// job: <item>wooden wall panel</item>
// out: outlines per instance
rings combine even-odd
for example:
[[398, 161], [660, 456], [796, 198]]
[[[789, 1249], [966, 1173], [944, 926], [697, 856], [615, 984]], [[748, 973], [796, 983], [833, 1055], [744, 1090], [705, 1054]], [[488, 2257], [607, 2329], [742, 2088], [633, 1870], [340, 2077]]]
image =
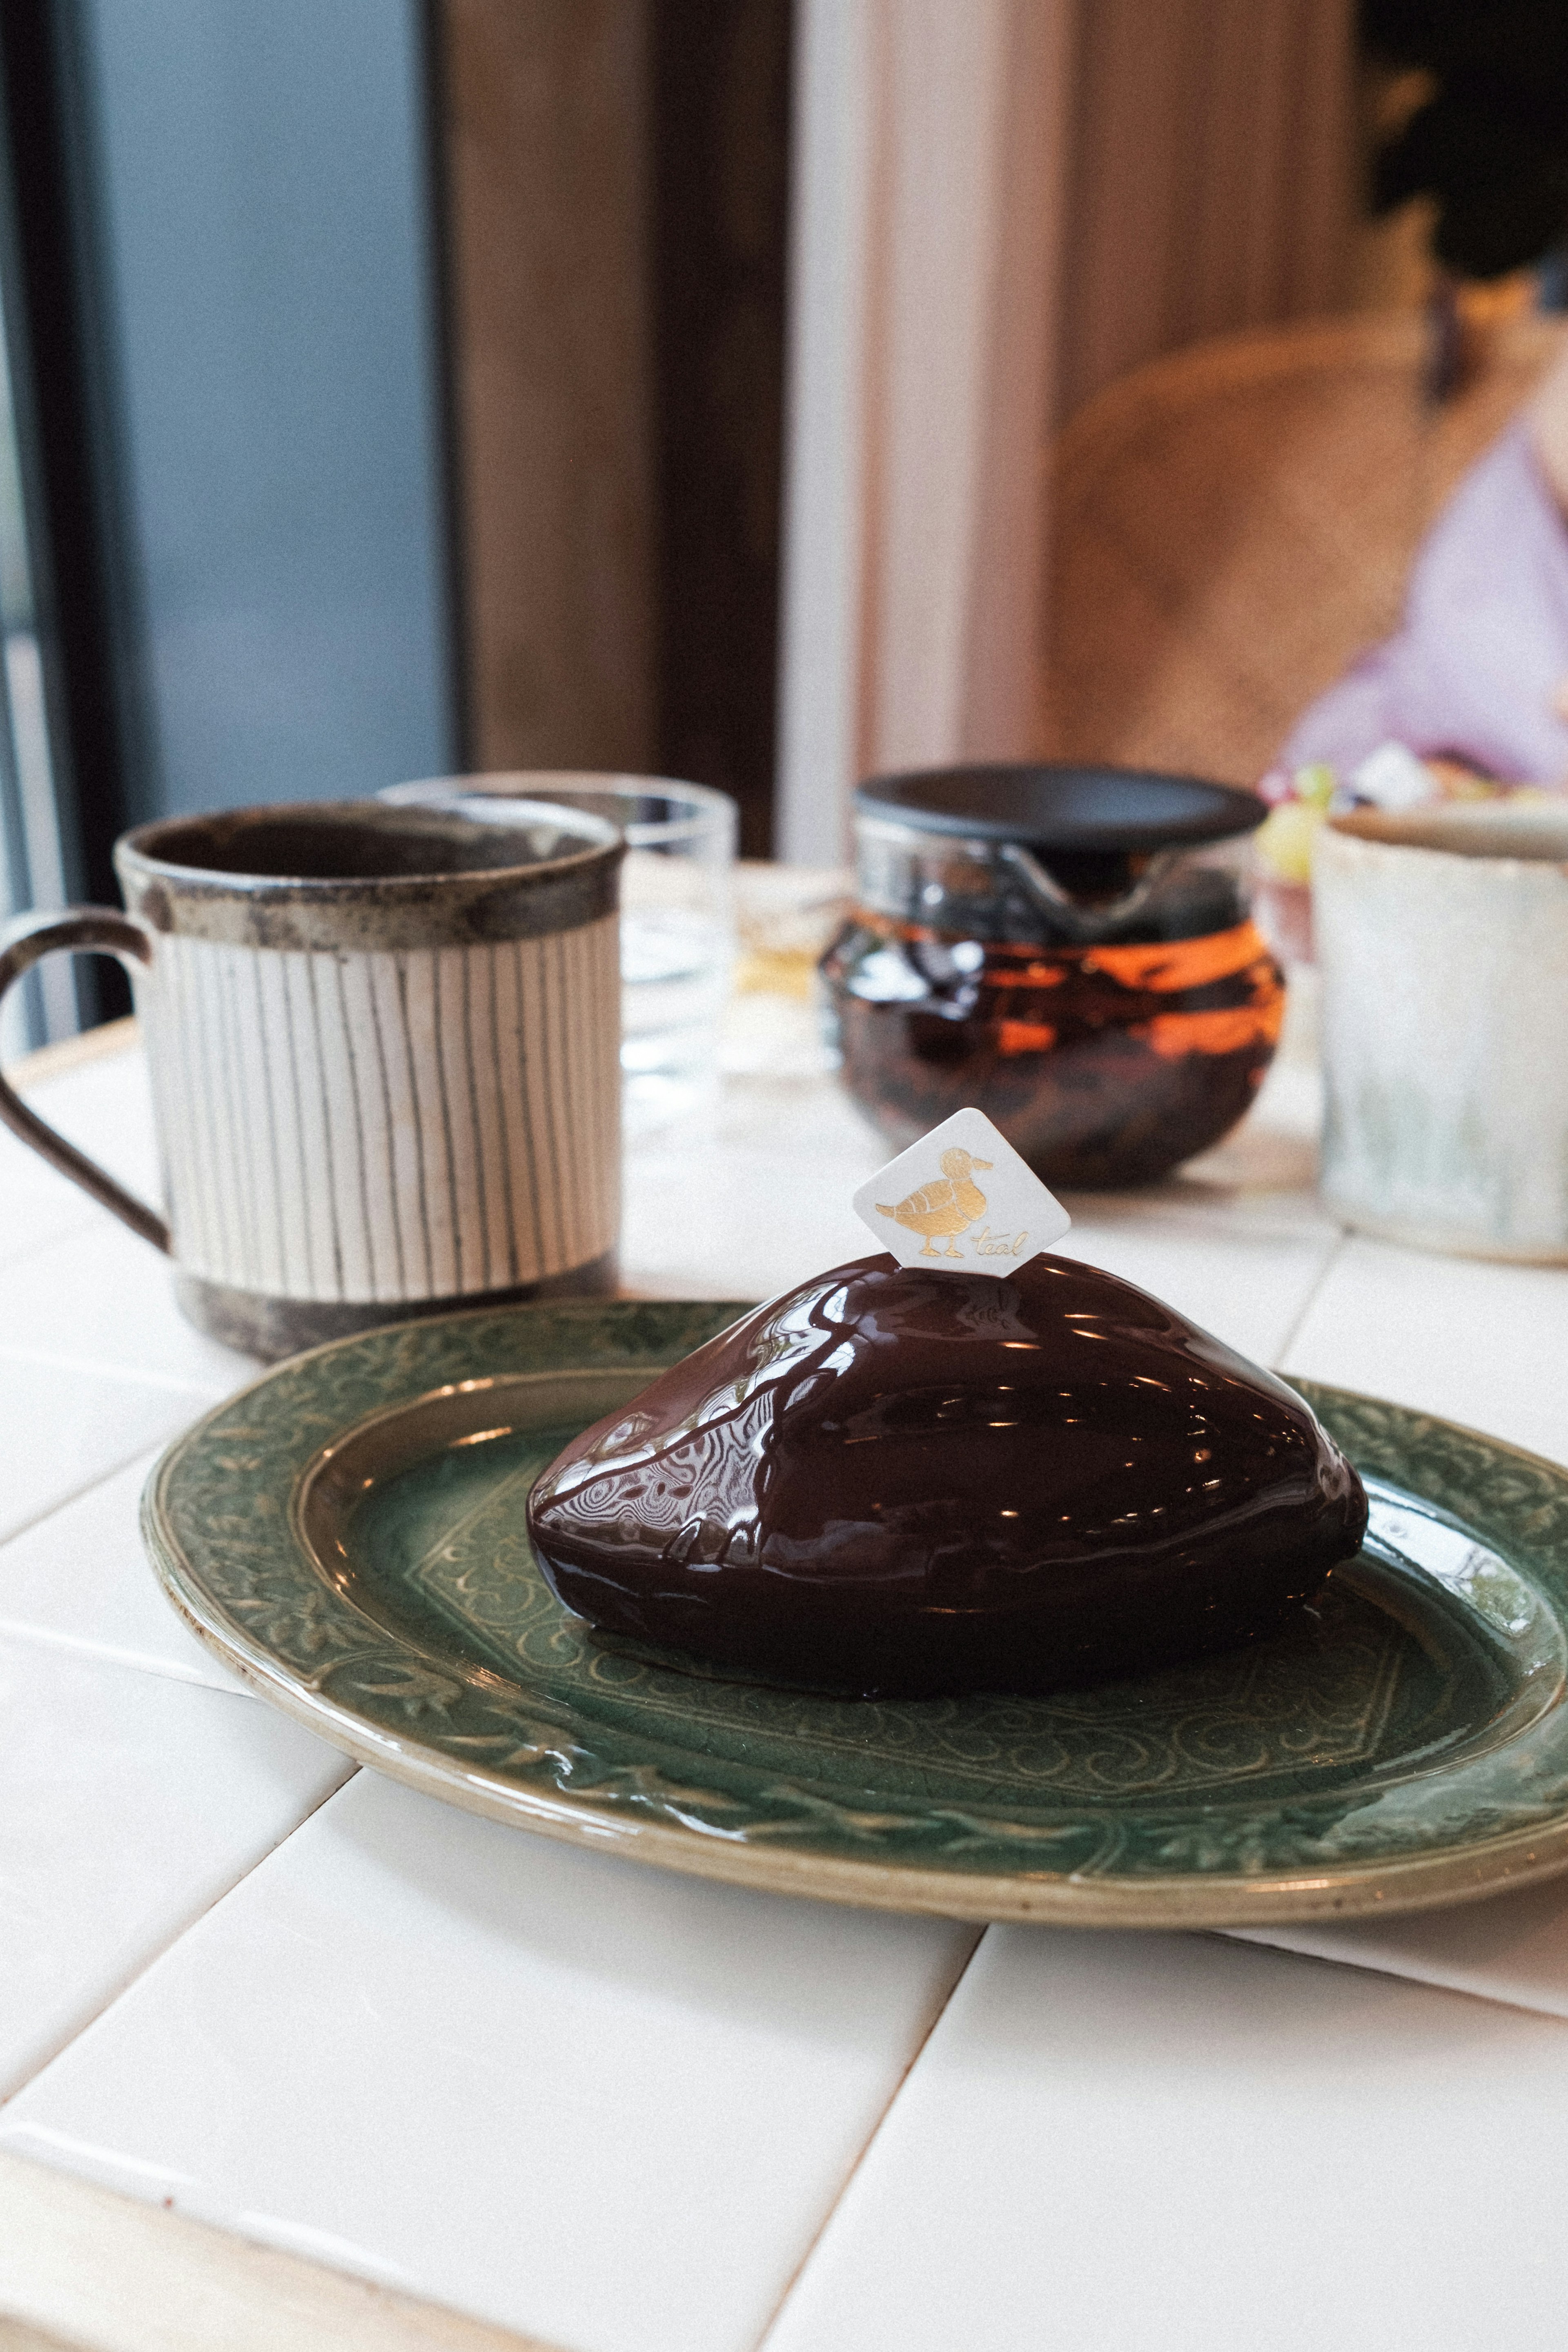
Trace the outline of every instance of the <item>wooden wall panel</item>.
[[783, 413], [791, 0], [652, 0], [656, 407], [658, 443], [658, 737], [660, 769], [731, 792], [740, 803], [743, 854], [766, 856], [772, 841]]
[[470, 754], [477, 767], [578, 766], [647, 771], [656, 760], [654, 437], [651, 270], [648, 0], [444, 0], [443, 25], [455, 388], [468, 623]]
[[1215, 334], [1335, 310], [1349, 299], [1356, 198], [1355, 70], [1353, 0], [1081, 0], [1068, 202], [1068, 236], [1058, 330], [1060, 415], [1068, 415], [1099, 388], [1145, 360]]

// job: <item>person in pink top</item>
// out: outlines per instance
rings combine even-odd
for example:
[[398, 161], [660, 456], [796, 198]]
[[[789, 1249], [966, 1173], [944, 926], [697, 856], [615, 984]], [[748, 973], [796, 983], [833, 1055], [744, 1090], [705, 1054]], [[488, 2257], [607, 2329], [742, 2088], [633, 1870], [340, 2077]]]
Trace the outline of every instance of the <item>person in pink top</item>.
[[1321, 761], [1344, 778], [1382, 744], [1396, 742], [1421, 756], [1454, 760], [1501, 782], [1568, 784], [1568, 352], [1565, 349], [1523, 413], [1466, 475], [1423, 543], [1411, 572], [1401, 625], [1394, 635], [1360, 659], [1301, 715], [1278, 761], [1287, 773]]

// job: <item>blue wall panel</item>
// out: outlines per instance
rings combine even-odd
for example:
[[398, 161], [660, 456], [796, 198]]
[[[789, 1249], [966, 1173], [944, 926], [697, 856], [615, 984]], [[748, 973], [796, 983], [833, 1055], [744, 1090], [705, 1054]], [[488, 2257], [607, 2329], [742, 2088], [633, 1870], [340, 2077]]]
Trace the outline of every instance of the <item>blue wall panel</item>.
[[130, 755], [129, 816], [362, 792], [453, 764], [456, 734], [422, 47], [417, 10], [406, 0], [82, 0], [73, 10], [102, 375], [108, 495]]

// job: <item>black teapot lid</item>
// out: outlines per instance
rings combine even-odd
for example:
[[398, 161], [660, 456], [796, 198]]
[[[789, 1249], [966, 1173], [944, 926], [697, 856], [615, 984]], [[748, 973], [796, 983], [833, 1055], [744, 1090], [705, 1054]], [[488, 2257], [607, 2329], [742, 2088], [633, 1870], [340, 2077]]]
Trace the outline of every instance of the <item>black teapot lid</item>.
[[1253, 830], [1268, 814], [1266, 804], [1253, 793], [1194, 777], [1101, 765], [1043, 764], [980, 764], [919, 771], [872, 778], [860, 784], [854, 798], [860, 813], [932, 832], [980, 840], [1018, 843], [1044, 855], [1079, 852], [1129, 856], [1220, 840]]

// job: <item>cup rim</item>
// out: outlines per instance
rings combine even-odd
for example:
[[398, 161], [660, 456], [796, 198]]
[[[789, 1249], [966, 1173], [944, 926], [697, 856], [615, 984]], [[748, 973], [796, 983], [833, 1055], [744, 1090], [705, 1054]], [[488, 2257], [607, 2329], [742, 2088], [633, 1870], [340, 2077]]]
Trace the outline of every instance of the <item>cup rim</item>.
[[[114, 848], [115, 867], [130, 915], [152, 930], [239, 947], [350, 952], [477, 945], [538, 936], [615, 916], [626, 843], [605, 819], [542, 802], [537, 808], [576, 838], [565, 854], [522, 862], [355, 877], [247, 874], [242, 866], [196, 866], [160, 855], [159, 844], [180, 828], [204, 822], [204, 816], [160, 818], [122, 836]], [[388, 808], [368, 796], [358, 800], [262, 804], [205, 814], [220, 839], [226, 827], [241, 843], [247, 824], [269, 819], [307, 824], [350, 824], [389, 832], [411, 825], [447, 835], [456, 828], [494, 839], [494, 829], [450, 810]]]
[[[563, 819], [588, 835], [580, 845], [560, 855], [518, 861], [515, 865], [425, 869], [399, 874], [325, 876], [250, 873], [240, 865], [194, 865], [159, 854], [158, 838], [203, 823], [241, 833], [247, 823], [360, 824], [377, 831], [393, 832], [407, 811], [389, 808], [378, 797], [253, 804], [237, 809], [167, 815], [145, 822], [121, 835], [113, 848], [117, 869], [133, 868], [139, 876], [208, 896], [239, 896], [252, 901], [275, 897], [295, 900], [368, 897], [398, 898], [440, 887], [460, 889], [471, 884], [495, 887], [551, 878], [590, 867], [608, 856], [618, 858], [622, 845], [618, 828], [591, 813], [542, 802], [528, 804], [541, 818]], [[442, 814], [426, 804], [428, 815]]]
[[1518, 863], [1540, 866], [1568, 865], [1568, 796], [1556, 802], [1538, 801], [1513, 803], [1506, 799], [1424, 803], [1406, 810], [1354, 809], [1330, 815], [1326, 830], [1377, 847], [1458, 857], [1468, 863]]
[[516, 807], [531, 801], [550, 801], [552, 793], [590, 793], [630, 798], [660, 793], [695, 803], [694, 814], [617, 826], [629, 848], [653, 848], [701, 836], [718, 819], [737, 826], [739, 811], [733, 796], [719, 789], [675, 777], [621, 771], [512, 770], [462, 772], [409, 781], [378, 788], [376, 801], [390, 806], [430, 806], [494, 800]]

